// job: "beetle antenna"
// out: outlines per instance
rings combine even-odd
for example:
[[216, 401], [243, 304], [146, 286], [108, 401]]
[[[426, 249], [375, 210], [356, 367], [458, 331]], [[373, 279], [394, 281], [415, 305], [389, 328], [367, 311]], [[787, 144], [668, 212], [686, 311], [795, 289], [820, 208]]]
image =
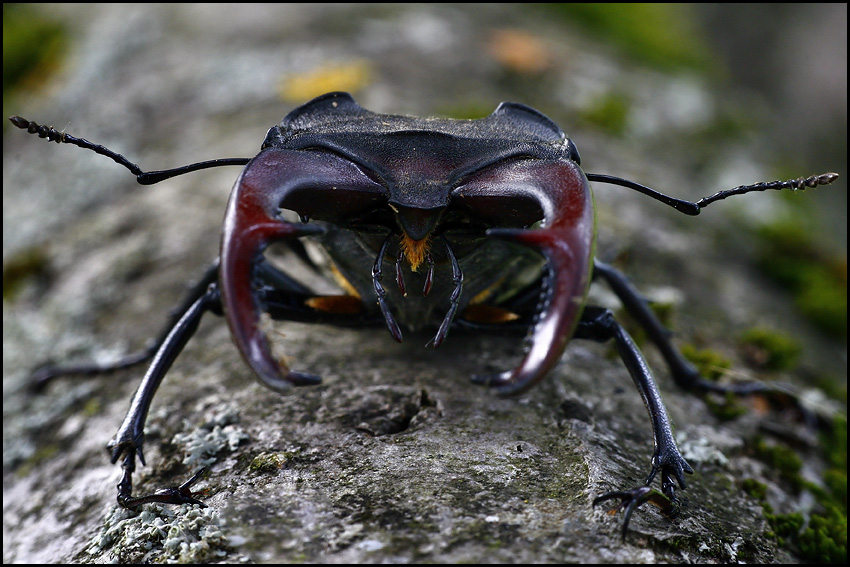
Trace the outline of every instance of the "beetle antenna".
[[252, 158], [229, 158], [210, 160], [163, 171], [144, 172], [138, 165], [131, 162], [122, 155], [105, 147], [82, 138], [78, 138], [49, 126], [43, 126], [19, 116], [11, 116], [10, 120], [16, 127], [26, 130], [27, 132], [57, 143], [66, 143], [90, 150], [107, 157], [126, 168], [135, 175], [139, 184], [146, 185], [151, 185], [170, 178], [198, 170], [221, 166], [240, 165], [246, 165]]
[[632, 181], [617, 177], [601, 174], [587, 174], [587, 180], [617, 185], [636, 190], [684, 213], [693, 216], [698, 215], [702, 209], [712, 203], [734, 195], [738, 195], [756, 191], [791, 189], [796, 190], [802, 190], [830, 184], [840, 176], [836, 173], [823, 173], [823, 174], [782, 181], [762, 182], [749, 185], [744, 185], [728, 190], [720, 191], [708, 197], [703, 198], [696, 202], [692, 202], [674, 198]]
[[800, 178], [783, 181], [764, 182], [748, 185], [739, 186], [733, 189], [724, 191], [720, 191], [709, 197], [700, 199], [697, 203], [700, 207], [704, 207], [711, 203], [721, 200], [734, 195], [744, 194], [755, 191], [778, 190], [789, 188], [795, 191], [830, 184], [840, 176], [836, 173], [825, 173], [818, 175], [813, 175], [805, 178], [801, 177]]

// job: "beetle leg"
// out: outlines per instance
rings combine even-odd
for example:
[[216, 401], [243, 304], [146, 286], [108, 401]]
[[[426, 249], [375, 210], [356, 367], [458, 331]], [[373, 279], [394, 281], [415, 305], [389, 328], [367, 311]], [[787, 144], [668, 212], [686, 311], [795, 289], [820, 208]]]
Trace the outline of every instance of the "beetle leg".
[[[458, 307], [463, 285], [463, 274], [456, 257], [447, 239], [441, 236], [446, 248], [447, 255], [451, 263], [454, 288], [450, 298], [450, 307], [443, 320], [433, 340], [433, 344], [434, 348], [440, 346], [446, 337], [456, 313]], [[426, 282], [426, 289], [430, 288], [430, 275], [432, 271], [433, 261], [429, 256], [429, 276]]]
[[680, 351], [674, 346], [670, 339], [670, 333], [653, 313], [646, 301], [622, 273], [611, 266], [594, 259], [594, 278], [601, 276], [621, 300], [626, 308], [645, 330], [651, 341], [656, 345], [669, 367], [676, 384], [686, 390], [704, 392], [709, 391], [742, 395], [761, 393], [781, 393], [769, 385], [752, 382], [735, 384], [720, 384], [703, 378], [696, 367], [684, 358]]
[[696, 367], [686, 360], [671, 342], [669, 330], [665, 328], [652, 311], [646, 301], [620, 271], [594, 258], [593, 273], [594, 279], [601, 277], [621, 300], [628, 311], [640, 324], [646, 331], [649, 338], [657, 347], [666, 361], [677, 384], [685, 389], [694, 389], [702, 379]]
[[123, 508], [134, 509], [144, 504], [157, 502], [158, 503], [178, 505], [185, 504], [196, 504], [204, 508], [208, 505], [193, 497], [203, 492], [193, 492], [190, 487], [203, 477], [208, 468], [204, 467], [195, 472], [192, 477], [179, 486], [166, 488], [150, 494], [138, 497], [132, 497], [132, 475], [135, 469], [135, 463], [132, 454], [126, 456], [122, 464], [123, 471], [122, 478], [118, 485], [118, 502]]
[[[617, 497], [621, 498], [626, 512], [626, 525], [634, 509], [646, 502], [661, 503], [662, 510], [669, 515], [675, 512], [677, 500], [675, 495], [676, 483], [684, 490], [685, 486], [684, 473], [692, 474], [693, 470], [681, 454], [674, 440], [670, 423], [659, 392], [645, 359], [628, 333], [615, 319], [611, 311], [603, 308], [587, 306], [575, 333], [575, 337], [602, 342], [614, 339], [619, 353], [646, 405], [652, 426], [655, 448], [651, 461], [652, 469], [643, 487], [624, 492], [620, 491], [603, 494], [595, 500], [593, 504]], [[657, 473], [661, 473], [663, 496], [648, 488]]]
[[[394, 339], [401, 343], [403, 338], [401, 330], [390, 310], [386, 300], [386, 291], [381, 283], [383, 276], [382, 265], [389, 243], [393, 236], [391, 233], [384, 241], [376, 258], [372, 271], [372, 280], [378, 303], [389, 330]], [[400, 273], [397, 266], [397, 273]]]
[[328, 324], [346, 327], [372, 326], [385, 324], [383, 318], [366, 310], [361, 298], [351, 295], [318, 295], [313, 291], [268, 262], [260, 261], [256, 268], [258, 279], [262, 283], [257, 292], [257, 299], [263, 311], [275, 320], [281, 320]]
[[144, 466], [143, 446], [144, 442], [144, 425], [154, 395], [169, 368], [196, 330], [203, 315], [206, 311], [220, 312], [221, 306], [217, 283], [209, 284], [207, 291], [197, 299], [183, 312], [162, 343], [154, 356], [152, 363], [145, 375], [131, 402], [129, 411], [117, 433], [107, 446], [113, 464], [123, 457], [122, 466], [123, 470], [122, 479], [118, 486], [118, 503], [125, 507], [133, 507], [145, 501], [156, 501], [175, 504], [193, 501], [189, 488], [194, 481], [187, 484], [184, 489], [166, 489], [173, 492], [160, 492], [157, 500], [135, 499], [131, 497], [132, 481], [136, 456]]
[[675, 495], [668, 496], [664, 493], [648, 486], [642, 486], [631, 490], [623, 491], [612, 491], [596, 497], [591, 505], [595, 506], [607, 500], [618, 498], [621, 502], [611, 510], [612, 514], [624, 509], [624, 517], [622, 531], [622, 538], [625, 539], [631, 517], [635, 509], [648, 502], [656, 506], [667, 516], [671, 518], [676, 516], [679, 511], [679, 502]]
[[204, 295], [209, 285], [217, 280], [219, 263], [217, 258], [207, 269], [201, 279], [193, 286], [180, 305], [172, 311], [171, 317], [158, 337], [142, 350], [126, 355], [111, 363], [103, 364], [88, 362], [58, 366], [46, 365], [37, 368], [32, 372], [30, 387], [33, 391], [40, 391], [48, 385], [54, 379], [67, 376], [91, 376], [110, 373], [136, 366], [150, 360], [154, 355], [182, 316], [197, 299]]
[[117, 371], [154, 359], [133, 399], [130, 409], [119, 431], [107, 447], [113, 463], [122, 458], [122, 478], [117, 486], [119, 505], [130, 509], [149, 502], [173, 504], [193, 503], [206, 506], [192, 497], [191, 487], [200, 477], [202, 471], [198, 471], [191, 479], [178, 487], [163, 489], [153, 494], [132, 498], [132, 476], [136, 467], [136, 457], [144, 465], [144, 425], [150, 404], [157, 389], [168, 369], [195, 331], [204, 312], [208, 311], [221, 315], [221, 306], [215, 283], [218, 276], [219, 263], [217, 258], [190, 291], [179, 307], [173, 311], [170, 320], [159, 337], [146, 349], [126, 356], [111, 364], [103, 365], [88, 363], [54, 367], [50, 366], [40, 367], [33, 375], [33, 388], [43, 388], [53, 379], [68, 375], [92, 375]]

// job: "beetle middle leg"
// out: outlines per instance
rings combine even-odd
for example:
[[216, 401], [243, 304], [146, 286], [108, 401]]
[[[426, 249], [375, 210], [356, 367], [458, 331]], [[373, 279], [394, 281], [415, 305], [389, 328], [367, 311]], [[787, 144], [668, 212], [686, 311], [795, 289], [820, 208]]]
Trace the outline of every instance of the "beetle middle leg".
[[144, 349], [129, 354], [107, 364], [99, 364], [91, 362], [72, 364], [54, 365], [50, 364], [37, 367], [31, 374], [30, 388], [34, 391], [42, 391], [53, 379], [69, 376], [92, 376], [120, 371], [142, 364], [152, 359], [182, 315], [195, 301], [205, 293], [210, 284], [217, 280], [219, 263], [217, 258], [206, 270], [198, 282], [193, 285], [180, 305], [172, 311], [170, 318], [159, 335], [148, 344]]
[[[204, 314], [208, 312], [222, 316], [221, 299], [217, 284], [220, 263], [217, 258], [173, 312], [164, 331], [144, 350], [128, 355], [111, 364], [105, 365], [86, 363], [63, 366], [45, 366], [35, 371], [36, 384], [42, 387], [55, 378], [76, 374], [93, 375], [121, 370], [150, 360], [150, 365], [130, 404], [130, 408], [119, 430], [107, 446], [113, 464], [121, 460], [122, 476], [117, 486], [119, 504], [126, 508], [136, 508], [144, 504], [154, 502], [177, 505], [187, 503], [205, 505], [195, 497], [192, 487], [203, 475], [206, 469], [199, 469], [190, 479], [178, 486], [166, 488], [141, 496], [132, 496], [132, 477], [136, 467], [136, 458], [144, 466], [144, 428], [148, 412], [154, 396], [162, 380], [189, 340], [194, 335]], [[313, 308], [310, 300], [318, 297], [311, 290], [268, 262], [258, 260], [255, 265], [255, 280], [257, 287], [257, 298], [263, 309], [274, 319], [327, 323], [343, 326], [377, 325], [379, 319], [362, 312], [337, 311]], [[336, 307], [342, 302], [348, 308], [352, 301], [324, 301]], [[333, 299], [353, 299], [345, 295]]]
[[[693, 470], [679, 451], [673, 436], [669, 418], [664, 407], [660, 394], [645, 359], [631, 337], [615, 319], [611, 311], [600, 307], [587, 306], [575, 331], [575, 337], [602, 342], [614, 339], [618, 352], [630, 374], [647, 408], [651, 421], [655, 448], [651, 461], [652, 469], [644, 485], [633, 490], [609, 492], [596, 498], [594, 504], [613, 498], [620, 498], [626, 511], [622, 535], [625, 537], [632, 511], [645, 502], [650, 502], [659, 506], [665, 514], [672, 516], [678, 511], [678, 500], [675, 494], [676, 484], [685, 489], [684, 473], [692, 474]], [[662, 492], [657, 491], [648, 487], [659, 472], [661, 476]]]
[[620, 299], [628, 311], [646, 331], [649, 338], [656, 345], [666, 362], [677, 385], [688, 391], [728, 393], [743, 395], [762, 393], [780, 393], [777, 389], [767, 385], [753, 382], [736, 384], [719, 384], [703, 378], [696, 367], [686, 360], [670, 339], [670, 332], [658, 319], [650, 308], [647, 302], [622, 273], [611, 266], [594, 259], [593, 270], [593, 278], [603, 278]]

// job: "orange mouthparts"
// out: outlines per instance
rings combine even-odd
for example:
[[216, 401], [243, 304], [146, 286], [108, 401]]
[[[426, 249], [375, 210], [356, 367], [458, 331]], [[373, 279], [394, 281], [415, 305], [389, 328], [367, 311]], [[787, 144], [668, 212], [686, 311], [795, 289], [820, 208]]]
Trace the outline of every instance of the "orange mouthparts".
[[400, 240], [400, 250], [409, 263], [412, 271], [416, 272], [418, 268], [425, 260], [430, 249], [431, 238], [430, 234], [421, 240], [414, 240], [404, 232]]

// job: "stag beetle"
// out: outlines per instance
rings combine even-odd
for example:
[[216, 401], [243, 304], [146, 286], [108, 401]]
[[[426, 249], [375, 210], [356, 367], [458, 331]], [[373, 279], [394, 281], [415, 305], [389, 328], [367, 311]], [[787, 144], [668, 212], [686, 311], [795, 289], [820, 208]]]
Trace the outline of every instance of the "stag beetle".
[[[132, 509], [147, 502], [201, 504], [191, 489], [204, 469], [180, 486], [137, 497], [131, 496], [136, 457], [143, 464], [144, 423], [159, 384], [207, 311], [225, 317], [238, 350], [263, 385], [277, 391], [320, 383], [320, 377], [291, 370], [272, 351], [259, 323], [262, 312], [273, 318], [351, 326], [384, 324], [395, 340], [402, 341], [402, 329], [436, 328], [431, 344], [438, 348], [453, 327], [481, 331], [525, 331], [525, 354], [518, 366], [498, 374], [472, 376], [472, 380], [506, 396], [521, 393], [542, 379], [558, 361], [570, 338], [613, 341], [646, 405], [651, 420], [655, 448], [644, 486], [602, 494], [592, 504], [616, 498], [624, 512], [623, 537], [634, 509], [649, 501], [671, 516], [678, 511], [677, 486], [685, 489], [685, 474], [694, 472], [676, 446], [667, 414], [646, 361], [628, 333], [607, 309], [584, 304], [592, 278], [608, 283], [660, 351], [677, 383], [688, 390], [751, 393], [769, 388], [759, 384], [724, 386], [705, 380], [670, 341], [667, 331], [622, 273], [594, 258], [595, 220], [590, 181], [614, 184], [641, 192], [688, 215], [696, 215], [709, 204], [736, 194], [775, 189], [804, 189], [832, 183], [838, 176], [832, 173], [791, 180], [741, 186], [692, 202], [676, 199], [622, 178], [582, 172], [577, 147], [554, 122], [529, 106], [503, 102], [490, 116], [473, 121], [378, 114], [361, 108], [348, 93], [334, 92], [319, 97], [290, 112], [278, 126], [271, 127], [256, 157], [211, 160], [164, 171], [145, 172], [119, 154], [88, 141], [15, 116], [12, 124], [48, 140], [75, 145], [105, 155], [130, 170], [144, 186], [204, 168], [232, 165], [245, 166], [235, 183], [225, 214], [219, 258], [205, 273], [152, 346], [107, 366], [88, 364], [37, 369], [33, 380], [42, 385], [59, 375], [100, 373], [151, 361], [122, 426], [108, 445], [112, 463], [122, 460], [123, 475], [117, 487], [119, 505]], [[338, 295], [318, 295], [264, 259], [264, 249], [274, 241], [285, 241], [298, 252], [303, 237], [319, 243], [332, 263], [331, 274], [345, 293]], [[394, 269], [395, 285], [384, 285], [384, 273]], [[660, 473], [661, 491], [650, 487]], [[407, 293], [414, 283], [421, 293]]]

